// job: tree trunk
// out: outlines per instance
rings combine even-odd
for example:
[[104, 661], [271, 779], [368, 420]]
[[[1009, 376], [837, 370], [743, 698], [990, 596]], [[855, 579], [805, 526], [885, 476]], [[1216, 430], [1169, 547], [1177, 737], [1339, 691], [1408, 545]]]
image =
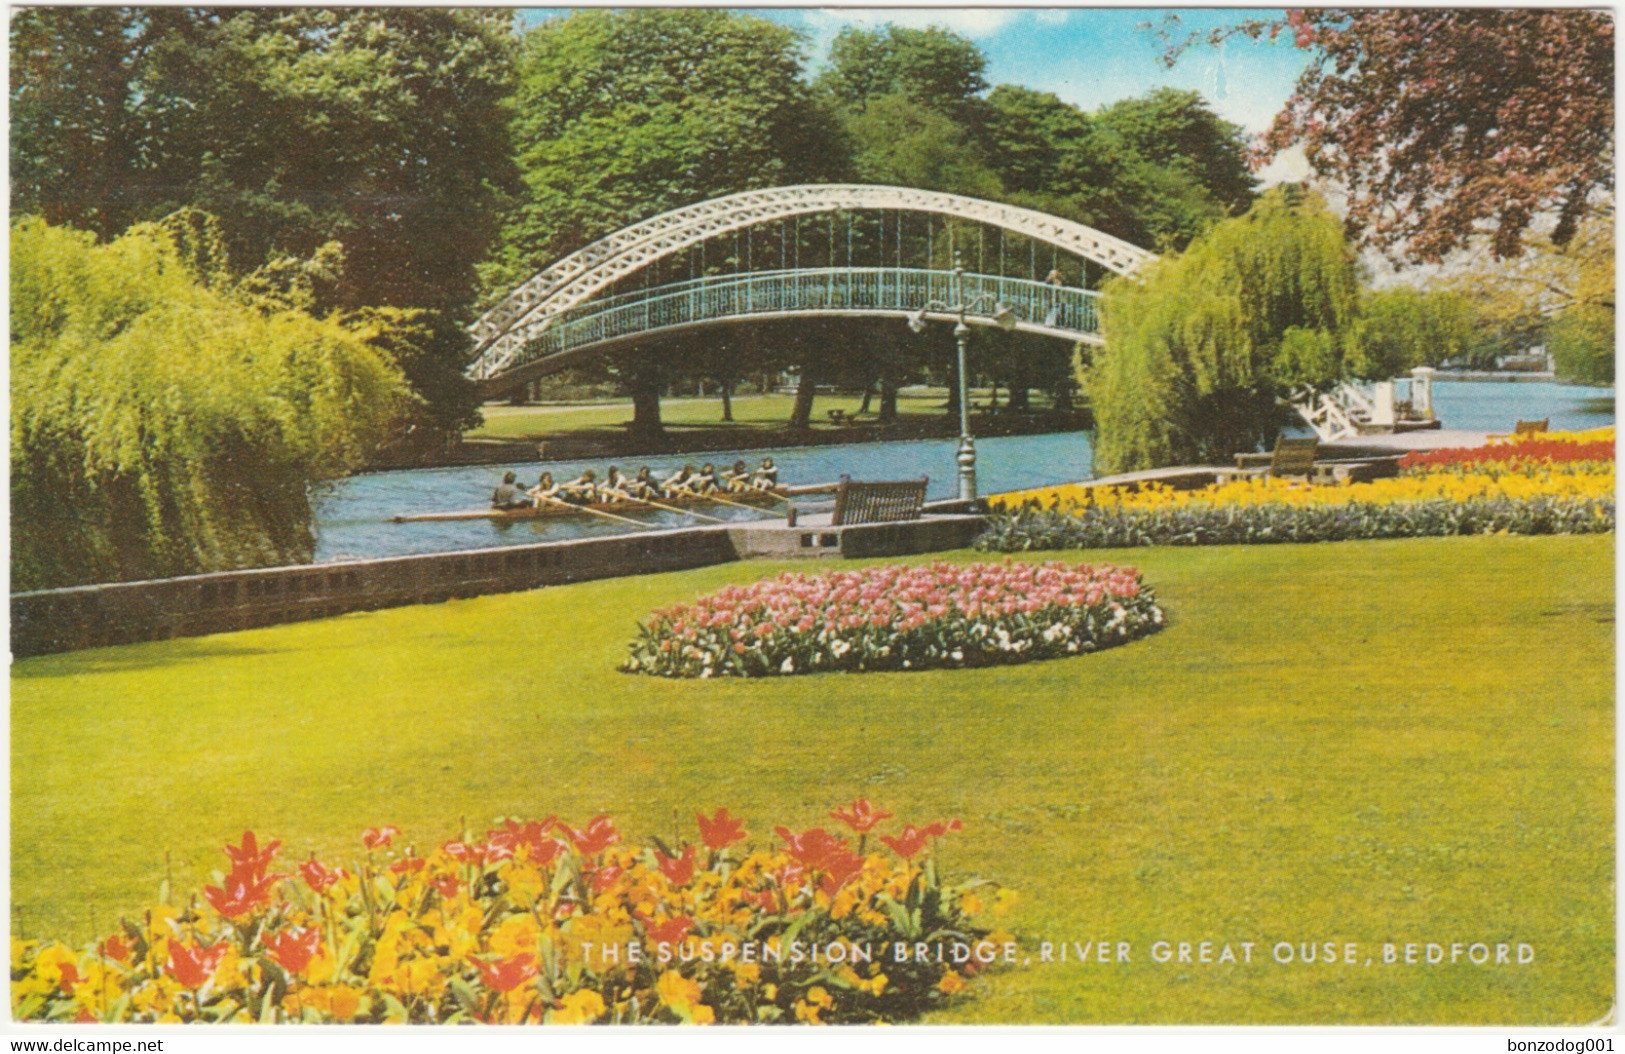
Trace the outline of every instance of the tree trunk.
[[734, 382], [731, 378], [724, 378], [721, 382], [722, 420], [730, 423], [734, 421], [731, 402], [731, 395]]
[[1024, 385], [1016, 383], [1010, 389], [1007, 405], [1011, 411], [1026, 412], [1030, 409], [1030, 389]]
[[862, 400], [859, 408], [856, 412], [855, 416], [860, 416], [869, 412], [873, 395], [874, 383], [871, 382], [864, 390]]
[[898, 388], [890, 376], [881, 376], [881, 394], [878, 421], [883, 424], [895, 422], [898, 415]]
[[639, 371], [631, 380], [630, 385], [634, 409], [634, 415], [631, 431], [635, 436], [644, 439], [656, 439], [664, 436], [660, 412], [661, 378], [658, 368], [651, 366]]
[[817, 380], [813, 366], [809, 363], [803, 363], [801, 375], [788, 428], [793, 432], [805, 432], [809, 430]]

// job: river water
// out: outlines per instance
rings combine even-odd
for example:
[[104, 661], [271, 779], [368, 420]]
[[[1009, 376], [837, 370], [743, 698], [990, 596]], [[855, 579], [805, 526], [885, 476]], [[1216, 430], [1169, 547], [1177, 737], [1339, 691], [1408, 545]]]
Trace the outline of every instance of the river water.
[[[606, 464], [600, 459], [369, 473], [342, 480], [316, 497], [317, 562], [485, 548], [621, 533], [630, 527], [586, 516], [514, 522], [473, 521], [392, 523], [392, 516], [485, 507], [504, 470], [512, 467], [523, 483], [533, 484], [541, 471], [551, 471], [556, 479], [571, 479], [590, 466], [601, 474]], [[955, 497], [957, 438], [790, 448], [647, 459], [661, 476], [682, 459], [728, 465], [740, 457], [753, 467], [770, 455], [780, 467], [780, 480], [791, 485], [831, 481], [844, 472], [856, 479], [902, 479], [929, 476], [928, 497], [934, 500]], [[1614, 390], [1547, 383], [1439, 381], [1435, 386], [1435, 410], [1448, 430], [1509, 431], [1517, 420], [1550, 417], [1552, 430], [1579, 430], [1614, 423]], [[1090, 478], [1093, 452], [1084, 432], [982, 439], [976, 442], [979, 492], [986, 494]], [[652, 511], [632, 515], [652, 529], [694, 525], [694, 518]], [[763, 515], [711, 504], [702, 511], [723, 519], [749, 519]], [[643, 459], [620, 461], [622, 470], [636, 471]]]

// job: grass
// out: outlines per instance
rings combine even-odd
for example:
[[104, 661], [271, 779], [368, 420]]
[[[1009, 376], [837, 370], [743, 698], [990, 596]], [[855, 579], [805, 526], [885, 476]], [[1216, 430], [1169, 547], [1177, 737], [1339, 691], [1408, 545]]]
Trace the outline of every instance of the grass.
[[[938, 859], [953, 874], [977, 873], [1019, 889], [1023, 899], [1009, 922], [1031, 951], [1038, 941], [1131, 941], [1132, 963], [1031, 965], [991, 975], [941, 1022], [1591, 1022], [1610, 1010], [1613, 988], [1613, 537], [1463, 538], [1289, 546], [1152, 549], [1095, 555], [1139, 564], [1171, 614], [1162, 634], [1096, 655], [1005, 669], [677, 683], [614, 673], [634, 620], [653, 608], [780, 569], [756, 563], [592, 583], [217, 636], [28, 659], [13, 666], [13, 929], [79, 939], [150, 902], [169, 862], [177, 889], [190, 889], [224, 861], [218, 846], [247, 827], [286, 839], [285, 858], [354, 859], [361, 828], [388, 821], [427, 845], [500, 815], [615, 815], [630, 834], [667, 833], [697, 809], [729, 805], [761, 840], [775, 823], [813, 825], [830, 806], [863, 794], [912, 821], [961, 815], [967, 829], [942, 844]], [[1381, 965], [1382, 942], [1528, 942], [1537, 958], [1528, 966]], [[1153, 963], [1148, 951], [1154, 941], [1255, 942], [1252, 965]], [[1277, 942], [1355, 941], [1374, 965], [1275, 965], [1268, 950]]]
[[[631, 402], [620, 401], [604, 405], [512, 406], [491, 404], [483, 407], [484, 425], [468, 433], [470, 438], [535, 439], [586, 431], [620, 431], [632, 418]], [[736, 395], [732, 402], [734, 422], [722, 422], [721, 398], [670, 398], [662, 400], [661, 411], [663, 425], [674, 432], [689, 429], [752, 431], [769, 431], [787, 428], [795, 396], [775, 393], [759, 395]], [[945, 396], [939, 393], [922, 397], [900, 397], [898, 423], [944, 419]], [[810, 426], [816, 431], [837, 428], [827, 415], [832, 408], [854, 414], [861, 405], [861, 395], [820, 395], [815, 400]], [[860, 422], [874, 424], [879, 404], [877, 396]], [[1034, 410], [1048, 406], [1047, 397], [1036, 391], [1031, 394]], [[985, 404], [991, 394], [986, 390], [972, 391], [972, 400]], [[1000, 390], [1001, 406], [1009, 393]]]

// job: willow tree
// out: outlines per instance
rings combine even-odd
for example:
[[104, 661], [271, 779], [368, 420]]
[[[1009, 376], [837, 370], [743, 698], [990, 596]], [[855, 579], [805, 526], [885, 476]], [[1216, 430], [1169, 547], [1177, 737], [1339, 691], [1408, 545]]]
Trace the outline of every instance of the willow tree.
[[406, 405], [404, 377], [383, 348], [393, 321], [377, 312], [347, 325], [338, 319], [320, 319], [272, 298], [246, 296], [172, 227], [146, 223], [103, 245], [92, 235], [29, 218], [11, 227], [11, 502], [13, 587], [27, 589], [257, 566], [310, 559], [314, 544], [308, 486], [355, 468]]
[[1131, 279], [1115, 279], [1106, 286], [1101, 307], [1107, 345], [1091, 366], [1087, 383], [1096, 423], [1096, 471], [1127, 471], [1182, 463], [1220, 461], [1268, 440], [1286, 420], [1281, 399], [1296, 387], [1328, 385], [1345, 374], [1344, 348], [1358, 309], [1358, 281], [1354, 255], [1344, 241], [1340, 223], [1319, 197], [1296, 187], [1282, 187], [1262, 197], [1245, 215], [1219, 223], [1180, 254], [1160, 258]]

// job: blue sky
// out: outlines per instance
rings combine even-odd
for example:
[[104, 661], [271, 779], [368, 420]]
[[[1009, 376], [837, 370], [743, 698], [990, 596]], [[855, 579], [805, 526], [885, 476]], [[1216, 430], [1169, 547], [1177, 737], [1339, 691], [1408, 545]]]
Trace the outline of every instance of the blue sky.
[[[1283, 104], [1305, 62], [1305, 54], [1291, 46], [1287, 34], [1274, 44], [1237, 39], [1218, 49], [1204, 44], [1190, 49], [1171, 70], [1160, 62], [1164, 44], [1145, 24], [1161, 25], [1167, 15], [1178, 15], [1177, 32], [1212, 29], [1252, 17], [1272, 17], [1280, 11], [1203, 8], [915, 8], [753, 8], [752, 13], [806, 30], [815, 62], [822, 61], [835, 34], [846, 25], [873, 27], [889, 24], [947, 27], [974, 41], [987, 56], [989, 83], [1013, 83], [1048, 92], [1088, 110], [1162, 86], [1199, 90], [1219, 114], [1253, 132], [1261, 131]], [[555, 9], [526, 11], [527, 22], [563, 13]]]

